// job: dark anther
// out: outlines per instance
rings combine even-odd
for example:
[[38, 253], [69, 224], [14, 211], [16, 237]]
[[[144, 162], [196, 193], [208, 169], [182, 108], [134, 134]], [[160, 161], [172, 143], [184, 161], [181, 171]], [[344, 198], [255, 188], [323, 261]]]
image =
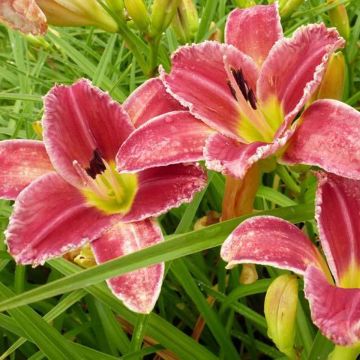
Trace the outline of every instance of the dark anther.
[[256, 98], [254, 93], [252, 89], [250, 89], [248, 93], [248, 100], [252, 108], [255, 110], [257, 109], [256, 102]]
[[232, 95], [235, 99], [236, 100], [237, 100], [236, 93], [235, 89], [233, 88], [230, 81], [228, 79], [227, 84], [228, 86]]
[[248, 101], [248, 88], [247, 84], [245, 80], [241, 69], [239, 70], [231, 69], [231, 71], [240, 90], [246, 101]]
[[106, 167], [103, 161], [99, 151], [96, 148], [93, 152], [93, 157], [90, 162], [89, 167], [85, 169], [88, 175], [94, 179], [95, 179], [97, 175], [102, 173], [105, 171]]
[[[237, 70], [233, 68], [231, 68], [232, 75], [233, 75], [236, 82], [245, 100], [249, 102], [252, 108], [255, 110], [257, 109], [256, 103], [256, 99], [255, 95], [253, 91], [248, 85], [244, 77], [242, 70]], [[228, 81], [228, 85], [233, 95], [235, 91], [231, 85], [230, 81]]]

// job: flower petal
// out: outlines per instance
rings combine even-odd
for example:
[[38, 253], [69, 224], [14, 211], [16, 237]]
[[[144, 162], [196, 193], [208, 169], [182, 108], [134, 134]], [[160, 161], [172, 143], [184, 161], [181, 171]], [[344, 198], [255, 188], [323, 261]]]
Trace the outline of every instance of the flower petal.
[[[163, 237], [159, 226], [153, 220], [147, 219], [147, 220], [127, 224], [119, 222], [109, 230], [99, 239], [91, 243], [97, 264], [135, 252], [163, 241]], [[144, 268], [107, 280], [107, 282], [114, 295], [121, 299], [127, 307], [133, 311], [141, 313], [150, 313], [154, 307], [159, 296], [164, 275], [164, 262]]]
[[82, 183], [73, 165], [75, 159], [84, 169], [88, 168], [96, 149], [105, 161], [113, 161], [120, 146], [134, 129], [128, 116], [119, 104], [112, 100], [108, 94], [93, 86], [89, 81], [83, 79], [70, 86], [55, 86], [46, 96], [44, 100], [45, 106], [45, 113], [43, 118], [44, 134], [44, 142], [48, 153], [55, 168], [67, 181], [76, 186]]
[[99, 237], [106, 227], [110, 225], [112, 217], [104, 215], [95, 209], [87, 206], [81, 193], [74, 187], [70, 185], [55, 173], [49, 173], [34, 181], [20, 193], [16, 200], [14, 209], [6, 234], [6, 240], [10, 253], [19, 264], [42, 264], [48, 259], [61, 255], [73, 249], [81, 246], [85, 243]]
[[295, 226], [282, 219], [270, 216], [261, 216], [251, 218], [240, 224], [226, 240], [223, 244], [221, 250], [221, 256], [228, 264], [228, 269], [239, 263], [253, 263], [272, 266], [293, 271], [298, 274], [303, 275], [308, 265], [313, 264], [320, 267], [322, 266], [322, 259], [317, 249], [305, 235]]
[[206, 185], [206, 174], [199, 166], [178, 164], [169, 166], [149, 169], [138, 173], [139, 188], [130, 212], [121, 219], [125, 222], [142, 220], [153, 216], [157, 216], [168, 211], [169, 209], [180, 206], [183, 203], [187, 203], [191, 201], [196, 192], [201, 191]]
[[37, 178], [49, 172], [54, 171], [46, 152], [44, 144], [40, 141], [30, 140], [6, 140], [0, 142], [0, 197], [9, 200], [14, 200], [22, 190]]
[[334, 175], [322, 173], [318, 175], [319, 181], [316, 197], [316, 217], [319, 228], [322, 247], [327, 258], [329, 266], [338, 285], [342, 287], [360, 287], [360, 225], [359, 221], [360, 207], [360, 182], [358, 181], [339, 177]]
[[14, 29], [19, 30], [24, 33], [30, 33], [34, 35], [40, 35], [45, 33], [47, 29], [47, 24], [46, 17], [37, 4], [35, 0], [2, 0], [0, 3], [0, 21], [10, 27]]
[[165, 88], [160, 79], [156, 78], [147, 81], [133, 92], [123, 104], [124, 109], [129, 115], [135, 127], [139, 127], [149, 120], [160, 115], [175, 111], [184, 110], [180, 103], [174, 99], [171, 95], [167, 93]]
[[283, 37], [283, 35], [277, 3], [270, 5], [259, 5], [244, 9], [236, 9], [230, 13], [227, 20], [225, 32], [225, 39], [226, 43], [233, 45], [246, 54], [252, 57], [255, 62], [260, 66], [261, 66], [275, 42]]
[[335, 100], [319, 100], [312, 104], [305, 112], [302, 116], [300, 125], [289, 143], [290, 144], [283, 157], [283, 161], [288, 164], [297, 164], [301, 163], [319, 166], [327, 171], [342, 176], [360, 180], [360, 113], [347, 105]]
[[292, 135], [293, 131], [289, 129], [282, 137], [278, 137], [273, 143], [268, 144], [260, 142], [254, 142], [250, 144], [243, 144], [220, 134], [211, 135], [206, 142], [204, 153], [206, 161], [206, 164], [209, 169], [221, 172], [225, 175], [230, 175], [240, 179], [244, 177], [249, 168], [258, 161], [274, 154], [285, 145], [288, 140]]
[[162, 115], [148, 122], [131, 134], [121, 147], [117, 155], [117, 165], [120, 170], [133, 171], [137, 171], [151, 167], [168, 165], [177, 163], [198, 161], [204, 159], [203, 150], [206, 138], [213, 132], [209, 127], [186, 111], [178, 111]]
[[268, 57], [263, 65], [258, 82], [258, 98], [265, 104], [269, 101], [273, 101], [274, 97], [279, 101], [287, 118], [285, 122], [290, 123], [316, 89], [322, 78], [330, 54], [340, 48], [344, 46], [344, 41], [335, 29], [328, 29], [322, 24], [311, 24], [311, 25], [300, 27], [289, 40], [285, 38], [277, 42], [270, 52]]
[[189, 108], [191, 113], [198, 118], [204, 121], [207, 125], [228, 136], [235, 138], [239, 138], [239, 124], [241, 120], [240, 105], [236, 100], [229, 85], [229, 76], [225, 68], [224, 60], [228, 66], [237, 70], [241, 69], [244, 76], [249, 87], [255, 92], [256, 84], [258, 73], [256, 65], [251, 58], [247, 56], [232, 46], [211, 41], [206, 41], [198, 45], [186, 46], [181, 47], [172, 57], [172, 69], [169, 75], [162, 71], [161, 78], [170, 93], [183, 105]]
[[337, 345], [348, 346], [360, 342], [360, 289], [348, 289], [340, 288], [330, 285], [323, 273], [313, 266], [309, 266], [305, 274], [305, 295], [310, 304], [311, 314], [313, 321], [319, 328], [324, 335]]

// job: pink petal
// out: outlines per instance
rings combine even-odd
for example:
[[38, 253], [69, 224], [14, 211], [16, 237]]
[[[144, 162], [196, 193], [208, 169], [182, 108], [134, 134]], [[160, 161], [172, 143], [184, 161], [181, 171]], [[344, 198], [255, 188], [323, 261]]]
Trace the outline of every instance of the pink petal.
[[252, 57], [255, 62], [260, 66], [264, 61], [268, 55], [269, 52], [277, 40], [281, 39], [283, 35], [277, 3], [270, 5], [259, 5], [244, 9], [236, 9], [230, 13], [227, 20], [225, 32], [225, 39], [226, 43], [233, 45], [246, 54]]
[[45, 106], [45, 113], [43, 118], [44, 134], [44, 141], [47, 151], [56, 170], [68, 181], [75, 186], [82, 183], [73, 165], [75, 160], [85, 169], [89, 167], [90, 162], [93, 158], [96, 149], [105, 161], [113, 161], [120, 146], [134, 129], [128, 116], [119, 104], [112, 100], [108, 94], [93, 86], [89, 81], [83, 79], [70, 86], [55, 86], [46, 96], [44, 100]]
[[189, 108], [191, 113], [198, 118], [204, 121], [207, 125], [228, 136], [235, 138], [239, 138], [239, 124], [241, 119], [240, 106], [234, 97], [228, 84], [229, 80], [228, 70], [224, 69], [231, 67], [237, 70], [241, 69], [250, 88], [255, 92], [256, 88], [256, 80], [258, 76], [257, 68], [252, 59], [230, 45], [221, 44], [216, 42], [207, 41], [198, 45], [186, 46], [181, 47], [172, 57], [172, 69], [169, 75], [162, 71], [161, 77], [169, 92], [183, 105]]
[[258, 161], [274, 154], [286, 144], [288, 140], [292, 135], [293, 131], [289, 129], [282, 137], [278, 137], [273, 143], [268, 144], [260, 142], [255, 142], [248, 144], [243, 144], [220, 134], [211, 135], [206, 142], [204, 153], [206, 161], [206, 164], [209, 169], [221, 172], [225, 175], [230, 175], [240, 179], [244, 177], [246, 173], [252, 165]]
[[45, 149], [44, 145], [41, 141], [29, 140], [6, 140], [0, 142], [0, 197], [9, 200], [14, 200], [22, 190], [37, 178], [49, 172], [54, 171]]
[[204, 159], [203, 150], [206, 138], [213, 132], [209, 127], [186, 111], [177, 111], [160, 116], [148, 122], [131, 134], [121, 147], [117, 156], [117, 165], [120, 170], [137, 171], [151, 167], [168, 165], [177, 163], [198, 161]]
[[305, 277], [305, 294], [310, 304], [311, 314], [313, 321], [319, 328], [324, 335], [337, 345], [348, 346], [356, 344], [360, 341], [360, 289], [346, 289], [333, 286], [329, 284], [324, 275], [320, 270], [312, 266], [306, 270]]
[[280, 102], [287, 117], [287, 123], [291, 122], [296, 115], [301, 109], [316, 89], [322, 78], [330, 54], [336, 50], [344, 46], [344, 41], [335, 29], [328, 29], [322, 24], [313, 24], [300, 27], [289, 40], [285, 38], [277, 42], [270, 52], [268, 57], [263, 65], [258, 82], [258, 97], [261, 101], [265, 102], [274, 96]]
[[206, 174], [199, 166], [178, 164], [169, 166], [149, 169], [138, 173], [139, 179], [139, 188], [130, 212], [124, 216], [123, 221], [137, 221], [145, 219], [149, 217], [156, 216], [166, 212], [172, 208], [180, 206], [181, 204], [191, 202], [195, 193], [202, 190], [206, 185]]
[[123, 104], [124, 109], [129, 115], [135, 127], [138, 127], [154, 117], [174, 111], [185, 110], [171, 95], [167, 93], [165, 88], [160, 79], [156, 78], [147, 81], [133, 92]]
[[301, 163], [319, 166], [328, 171], [339, 175], [356, 179], [360, 179], [360, 113], [347, 105], [335, 100], [319, 100], [312, 104], [302, 116], [301, 124], [290, 141], [290, 145], [283, 157], [284, 162], [290, 164], [297, 164]]
[[228, 269], [239, 263], [252, 263], [272, 266], [293, 271], [301, 275], [303, 274], [310, 263], [322, 267], [322, 262], [321, 257], [316, 248], [304, 234], [295, 226], [279, 218], [268, 216], [260, 216], [246, 220], [238, 226], [222, 245], [221, 252], [221, 256], [228, 264]]
[[[99, 239], [91, 243], [97, 264], [135, 252], [163, 241], [163, 237], [160, 229], [155, 221], [149, 219], [140, 222], [136, 222], [127, 224], [119, 222], [109, 230]], [[133, 311], [141, 313], [151, 313], [159, 296], [164, 275], [164, 262], [144, 268], [107, 280], [108, 284], [114, 295], [121, 299], [127, 307]]]
[[20, 193], [16, 200], [14, 209], [6, 234], [6, 241], [10, 252], [17, 262], [23, 264], [42, 264], [48, 259], [61, 255], [73, 249], [81, 246], [85, 243], [99, 237], [104, 230], [110, 223], [112, 217], [104, 215], [95, 209], [87, 206], [81, 193], [74, 187], [70, 185], [55, 173], [49, 173], [34, 181]]
[[316, 197], [316, 217], [319, 227], [321, 243], [329, 265], [337, 284], [343, 287], [357, 287], [359, 284], [360, 264], [360, 224], [359, 220], [360, 208], [360, 182], [354, 180], [343, 178], [329, 174], [318, 174], [319, 182]]
[[24, 33], [30, 33], [34, 35], [40, 35], [45, 33], [47, 29], [47, 23], [46, 18], [44, 14], [38, 6], [35, 0], [2, 0], [0, 3], [0, 21], [6, 25], [14, 29], [19, 30]]

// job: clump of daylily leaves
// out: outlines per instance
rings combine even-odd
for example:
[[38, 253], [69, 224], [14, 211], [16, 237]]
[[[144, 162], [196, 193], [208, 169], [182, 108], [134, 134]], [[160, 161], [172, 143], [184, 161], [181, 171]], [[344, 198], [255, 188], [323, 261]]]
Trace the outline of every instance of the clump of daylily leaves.
[[[172, 56], [172, 66], [169, 72], [160, 67], [160, 76], [146, 81], [121, 105], [84, 78], [69, 86], [55, 85], [44, 98], [44, 114], [42, 120], [42, 140], [8, 140], [0, 142], [0, 194], [2, 198], [16, 201], [6, 235], [7, 248], [17, 263], [37, 265], [89, 243], [97, 264], [140, 250], [163, 241], [162, 231], [156, 220], [159, 215], [192, 200], [195, 194], [206, 186], [206, 168], [226, 175], [225, 197], [223, 220], [251, 212], [261, 173], [274, 170], [276, 164], [305, 165], [306, 171], [314, 171], [318, 180], [316, 193], [315, 210], [321, 248], [310, 240], [300, 228], [276, 217], [258, 216], [244, 221], [232, 232], [222, 246], [220, 254], [229, 269], [238, 264], [263, 264], [290, 271], [304, 278], [304, 293], [309, 302], [313, 322], [336, 346], [332, 357], [355, 357], [360, 351], [360, 225], [360, 113], [336, 99], [341, 96], [340, 81], [334, 84], [331, 66], [342, 66], [344, 61], [340, 52], [346, 42], [336, 29], [320, 24], [301, 26], [288, 38], [283, 35], [278, 6], [274, 3], [235, 10], [226, 18], [225, 42], [209, 41], [180, 47]], [[82, 1], [35, 0], [9, 1], [0, 4], [0, 18], [9, 25], [28, 33], [38, 34], [46, 31], [47, 23], [58, 25], [94, 25], [111, 32], [121, 29], [124, 10], [141, 32], [146, 33], [155, 47], [159, 36], [171, 22], [183, 43], [192, 40], [198, 25], [197, 10], [191, 1], [154, 2], [151, 15], [142, 1], [89, 1], [86, 7]], [[273, 283], [267, 294], [265, 312], [269, 325], [269, 334], [282, 352], [295, 359], [298, 355], [293, 347], [298, 278], [288, 274]], [[151, 312], [159, 295], [164, 274], [162, 263], [107, 280], [110, 290], [132, 310], [141, 313]]]

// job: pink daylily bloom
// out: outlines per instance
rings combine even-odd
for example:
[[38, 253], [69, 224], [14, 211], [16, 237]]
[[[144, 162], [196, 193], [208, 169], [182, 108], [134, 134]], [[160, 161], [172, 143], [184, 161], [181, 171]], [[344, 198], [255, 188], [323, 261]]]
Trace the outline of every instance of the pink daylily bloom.
[[[322, 100], [314, 103], [297, 119], [303, 108], [321, 81], [329, 56], [344, 45], [344, 41], [335, 29], [327, 29], [322, 23], [300, 27], [291, 38], [283, 37], [277, 3], [270, 5], [260, 5], [245, 9], [236, 9], [229, 15], [226, 27], [226, 44], [208, 40], [200, 44], [181, 47], [172, 57], [172, 71], [168, 74], [162, 71], [161, 78], [168, 92], [184, 106], [194, 117], [184, 116], [183, 124], [179, 113], [176, 120], [171, 121], [165, 116], [149, 122], [132, 133], [120, 150], [119, 166], [130, 171], [158, 165], [205, 159], [208, 168], [242, 179], [251, 166], [259, 160], [272, 156], [278, 157], [280, 162], [316, 165], [338, 175], [360, 179], [360, 143], [355, 135], [349, 139], [349, 133], [358, 134], [360, 130], [360, 113], [337, 101]], [[310, 137], [312, 145], [321, 140], [327, 151], [318, 151], [318, 146], [307, 145]], [[155, 149], [157, 157], [151, 157], [155, 143], [162, 143], [161, 150]], [[137, 146], [138, 140], [151, 139], [141, 148]], [[349, 164], [349, 155], [353, 161]]]
[[358, 344], [360, 340], [360, 229], [358, 218], [360, 211], [360, 181], [344, 178], [329, 174], [318, 174], [319, 181], [316, 196], [316, 218], [319, 230], [320, 240], [328, 265], [316, 247], [303, 233], [299, 228], [279, 218], [264, 216], [255, 217], [241, 223], [222, 245], [221, 256], [228, 264], [228, 268], [238, 264], [251, 262], [290, 270], [304, 277], [305, 295], [309, 302], [313, 321], [320, 329], [322, 333], [337, 345], [348, 346]]
[[[143, 92], [152, 91], [155, 97], [164, 94], [156, 105], [151, 106], [151, 98], [143, 96], [140, 102], [146, 107], [146, 102], [152, 116], [179, 109], [179, 105], [166, 93], [160, 80], [153, 79], [143, 85], [141, 89], [129, 98], [125, 108], [112, 100], [108, 94], [91, 85], [87, 80], [81, 80], [70, 86], [56, 86], [44, 97], [43, 142], [32, 140], [9, 140], [0, 142], [0, 197], [17, 200], [5, 235], [9, 251], [19, 264], [39, 264], [90, 242], [97, 262], [101, 263], [163, 241], [160, 227], [151, 218], [191, 200], [194, 194], [206, 185], [206, 176], [199, 166], [192, 164], [177, 164], [165, 167], [153, 168], [134, 173], [122, 173], [117, 170], [116, 155], [121, 145], [135, 128], [134, 124], [147, 122], [145, 111], [134, 114], [131, 109]], [[110, 288], [131, 309], [138, 312], [147, 313], [151, 311], [159, 294], [164, 270], [164, 264], [158, 264], [108, 281]]]

